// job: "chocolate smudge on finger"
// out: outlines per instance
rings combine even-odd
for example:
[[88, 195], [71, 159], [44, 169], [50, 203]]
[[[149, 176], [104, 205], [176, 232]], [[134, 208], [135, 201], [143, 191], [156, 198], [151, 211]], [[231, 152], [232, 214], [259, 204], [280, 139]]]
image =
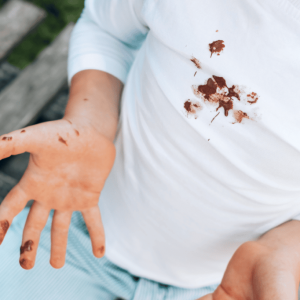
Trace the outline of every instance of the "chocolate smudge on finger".
[[25, 242], [24, 246], [21, 246], [20, 249], [20, 254], [23, 254], [25, 251], [28, 252], [32, 251], [32, 245], [35, 243], [31, 240], [29, 240]]
[[22, 129], [21, 133], [25, 133], [27, 131], [23, 130]]
[[105, 251], [105, 247], [103, 246], [102, 245], [99, 249], [99, 252], [101, 256], [103, 255]]
[[209, 44], [209, 51], [211, 52], [211, 56], [209, 57], [212, 57], [213, 53], [217, 53], [215, 54], [220, 55], [220, 53], [225, 47], [224, 41], [222, 40], [219, 40], [215, 41]]
[[8, 221], [6, 220], [2, 220], [4, 221], [0, 221], [0, 246], [3, 241], [7, 231], [9, 227], [10, 226]]
[[27, 269], [31, 269], [33, 266], [33, 262], [27, 259], [23, 258], [24, 259], [20, 259], [19, 262], [22, 268]]

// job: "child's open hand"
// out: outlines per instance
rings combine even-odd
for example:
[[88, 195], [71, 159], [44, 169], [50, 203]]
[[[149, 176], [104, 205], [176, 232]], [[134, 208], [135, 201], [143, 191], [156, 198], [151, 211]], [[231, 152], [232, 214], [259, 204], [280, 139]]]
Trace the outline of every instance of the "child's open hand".
[[286, 253], [275, 252], [255, 242], [247, 242], [238, 248], [229, 263], [221, 283], [214, 293], [203, 297], [197, 300], [286, 300], [297, 300], [298, 288], [299, 282], [298, 275], [294, 274], [293, 270], [290, 266], [290, 261], [291, 257]]
[[20, 260], [21, 266], [26, 269], [30, 269], [34, 266], [37, 249], [41, 232], [46, 224], [50, 210], [55, 209], [52, 223], [51, 242], [51, 257], [50, 262], [53, 267], [58, 268], [64, 266], [69, 225], [73, 211], [81, 211], [85, 221], [91, 237], [93, 252], [96, 257], [102, 257], [104, 253], [105, 238], [98, 203], [99, 196], [113, 164], [115, 156], [115, 149], [113, 143], [94, 129], [91, 125], [73, 120], [62, 120], [44, 123], [28, 127], [22, 130], [15, 131], [0, 137], [0, 159], [25, 152], [31, 152], [29, 164], [21, 180], [9, 193], [0, 206], [0, 245], [13, 219], [25, 206], [30, 199], [35, 200], [31, 208], [24, 228]]

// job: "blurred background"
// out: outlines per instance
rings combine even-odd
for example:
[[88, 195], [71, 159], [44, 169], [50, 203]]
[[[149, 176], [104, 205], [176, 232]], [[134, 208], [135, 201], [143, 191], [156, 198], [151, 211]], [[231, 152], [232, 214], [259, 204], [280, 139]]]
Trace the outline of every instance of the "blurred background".
[[[80, 15], [84, 6], [84, 0], [29, 0], [25, 2], [29, 2], [45, 10], [47, 15], [44, 21], [35, 30], [35, 31], [25, 38], [20, 45], [15, 48], [6, 61], [19, 68], [22, 69], [32, 62], [40, 51], [50, 44], [65, 26], [71, 22], [76, 22]], [[9, 0], [0, 0], [0, 9], [5, 3]]]
[[[69, 90], [67, 82], [67, 60], [69, 39], [74, 26], [80, 15], [84, 6], [84, 0], [0, 0], [0, 135], [37, 123], [62, 119], [68, 99]], [[24, 153], [0, 161], [0, 203], [11, 189], [21, 178], [28, 164], [29, 153]]]

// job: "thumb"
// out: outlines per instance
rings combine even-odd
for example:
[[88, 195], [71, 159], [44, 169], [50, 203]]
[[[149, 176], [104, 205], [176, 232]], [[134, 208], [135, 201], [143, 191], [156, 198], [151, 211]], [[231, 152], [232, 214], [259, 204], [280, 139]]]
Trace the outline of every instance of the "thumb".
[[39, 129], [39, 124], [31, 126], [19, 130], [13, 131], [7, 134], [0, 136], [0, 160], [1, 160], [10, 156], [20, 154], [26, 152], [33, 152], [35, 148], [36, 144], [39, 139], [38, 137], [43, 133]]

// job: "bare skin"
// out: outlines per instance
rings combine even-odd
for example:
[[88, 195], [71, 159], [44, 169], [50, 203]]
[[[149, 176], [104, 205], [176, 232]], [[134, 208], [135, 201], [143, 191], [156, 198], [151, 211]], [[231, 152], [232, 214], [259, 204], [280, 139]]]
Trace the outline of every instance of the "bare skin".
[[64, 265], [67, 243], [68, 231], [73, 211], [81, 211], [91, 237], [93, 252], [96, 257], [103, 257], [105, 250], [105, 237], [100, 212], [98, 206], [99, 196], [114, 162], [115, 152], [113, 141], [117, 129], [119, 100], [122, 88], [122, 83], [114, 77], [101, 71], [88, 70], [77, 73], [72, 80], [69, 101], [64, 118], [61, 120], [39, 124], [9, 133], [0, 137], [0, 159], [25, 152], [30, 152], [29, 164], [21, 180], [5, 198], [0, 207], [0, 231], [1, 243], [5, 236], [7, 230], [13, 219], [25, 206], [30, 199], [35, 200], [31, 208], [24, 228], [20, 259], [20, 265], [25, 269], [31, 269], [34, 265], [40, 235], [47, 221], [51, 209], [55, 210], [52, 222], [51, 239], [51, 255], [50, 264], [55, 268], [60, 268]]
[[273, 229], [259, 239], [258, 241], [245, 243], [236, 251], [229, 263], [221, 283], [214, 293], [205, 296], [197, 300], [294, 300], [298, 300], [298, 290], [300, 278], [300, 240], [299, 236], [300, 226], [300, 221], [291, 221]]

